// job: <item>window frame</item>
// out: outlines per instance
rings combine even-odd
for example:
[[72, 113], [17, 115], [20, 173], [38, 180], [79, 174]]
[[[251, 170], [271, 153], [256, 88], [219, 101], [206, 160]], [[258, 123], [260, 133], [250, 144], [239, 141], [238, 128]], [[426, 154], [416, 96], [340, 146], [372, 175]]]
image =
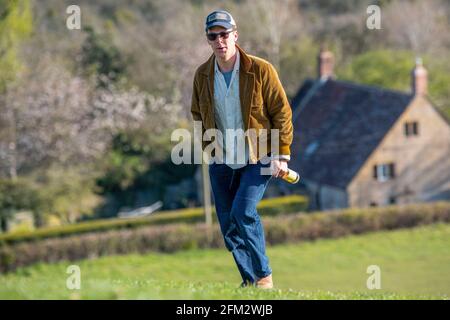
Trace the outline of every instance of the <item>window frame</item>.
[[418, 136], [419, 134], [419, 125], [418, 121], [406, 121], [404, 124], [404, 135], [405, 137], [409, 137]]
[[375, 164], [373, 167], [373, 178], [379, 182], [383, 182], [387, 181], [392, 180], [396, 177], [395, 170], [395, 163], [393, 162], [389, 162], [387, 163]]

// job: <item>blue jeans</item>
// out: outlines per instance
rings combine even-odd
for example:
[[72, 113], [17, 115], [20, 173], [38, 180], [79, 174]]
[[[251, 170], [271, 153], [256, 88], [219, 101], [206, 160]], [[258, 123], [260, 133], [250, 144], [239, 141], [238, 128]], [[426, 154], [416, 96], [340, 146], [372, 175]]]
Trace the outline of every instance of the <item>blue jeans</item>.
[[260, 218], [256, 209], [257, 204], [262, 198], [271, 176], [269, 175], [261, 175], [259, 170], [263, 167], [270, 167], [270, 164], [262, 164], [258, 162], [254, 164], [247, 164], [245, 167], [233, 170], [225, 164], [210, 164], [209, 169], [211, 184], [214, 197], [217, 216], [226, 247], [232, 254], [244, 282], [253, 282], [272, 273], [265, 251], [265, 240], [263, 228]]

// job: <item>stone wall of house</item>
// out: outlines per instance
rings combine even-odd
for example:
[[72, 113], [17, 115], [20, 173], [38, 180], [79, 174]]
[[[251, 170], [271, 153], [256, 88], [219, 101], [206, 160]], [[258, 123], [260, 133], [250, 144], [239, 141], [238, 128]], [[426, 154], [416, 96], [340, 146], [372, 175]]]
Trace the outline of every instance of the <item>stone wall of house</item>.
[[[450, 199], [450, 125], [438, 113], [432, 106], [428, 100], [419, 96], [415, 98], [406, 110], [387, 134], [381, 143], [368, 159], [365, 164], [354, 178], [347, 188], [349, 196], [349, 206], [355, 206], [385, 205], [392, 203], [402, 204], [406, 203]], [[374, 164], [395, 163], [395, 177], [386, 181], [379, 181], [374, 178]], [[405, 122], [414, 122], [418, 122], [418, 135], [405, 136]]]

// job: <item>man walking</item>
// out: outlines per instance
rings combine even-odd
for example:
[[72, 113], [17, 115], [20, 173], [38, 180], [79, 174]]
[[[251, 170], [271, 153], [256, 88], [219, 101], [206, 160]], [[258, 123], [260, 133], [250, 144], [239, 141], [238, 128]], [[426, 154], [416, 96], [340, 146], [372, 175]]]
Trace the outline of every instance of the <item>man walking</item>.
[[[201, 122], [203, 132], [209, 129], [218, 129], [223, 135], [223, 139], [219, 139], [218, 143], [224, 151], [224, 163], [217, 162], [209, 165], [209, 172], [218, 220], [226, 247], [232, 254], [243, 281], [241, 286], [253, 285], [267, 289], [273, 288], [272, 271], [265, 250], [265, 241], [263, 228], [256, 207], [263, 195], [271, 177], [281, 177], [287, 173], [287, 163], [290, 159], [290, 147], [293, 137], [292, 114], [289, 103], [276, 71], [270, 63], [260, 58], [247, 54], [236, 42], [238, 38], [237, 26], [231, 14], [222, 10], [211, 12], [206, 18], [205, 27], [207, 41], [213, 52], [210, 58], [197, 69], [194, 79], [191, 110], [193, 119]], [[274, 138], [278, 148], [266, 148], [267, 152], [261, 152], [250, 139], [245, 140], [245, 148], [235, 148], [236, 140], [228, 136], [227, 131], [242, 132], [250, 130], [277, 129], [279, 133], [272, 139], [270, 135], [265, 142], [271, 146]], [[271, 175], [261, 174], [263, 168], [270, 168]], [[203, 141], [203, 149], [207, 145]]]

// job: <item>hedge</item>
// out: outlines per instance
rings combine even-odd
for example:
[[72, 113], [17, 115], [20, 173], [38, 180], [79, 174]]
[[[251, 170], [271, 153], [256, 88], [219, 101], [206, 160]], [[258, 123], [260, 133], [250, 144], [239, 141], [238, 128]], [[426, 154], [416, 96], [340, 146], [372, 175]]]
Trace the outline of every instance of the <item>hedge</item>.
[[[72, 236], [64, 238], [45, 239], [35, 242], [28, 242], [5, 245], [0, 245], [0, 272], [11, 271], [19, 267], [25, 266], [38, 262], [72, 261], [82, 259], [116, 254], [143, 253], [151, 251], [168, 252], [193, 248], [207, 248], [224, 247], [218, 225], [214, 224], [211, 239], [207, 237], [205, 224], [171, 224], [159, 226], [148, 226], [136, 229], [112, 230], [101, 233], [92, 233]], [[442, 222], [446, 223], [450, 222], [450, 202], [435, 202], [435, 203], [360, 209], [350, 209], [308, 214], [303, 213], [263, 218], [266, 235], [266, 242], [270, 245], [289, 242], [294, 242], [324, 238], [332, 238], [374, 231], [413, 227], [428, 224]]]
[[[4, 242], [9, 244], [27, 241], [32, 241], [41, 240], [46, 238], [63, 237], [79, 234], [120, 229], [128, 229], [140, 227], [148, 225], [159, 225], [173, 223], [198, 223], [204, 221], [204, 213], [202, 208], [190, 208], [170, 211], [162, 211], [148, 217], [134, 218], [120, 218], [96, 220], [68, 225], [42, 228], [32, 231], [25, 231], [12, 233], [0, 234], [0, 243]], [[271, 216], [288, 213], [293, 213], [306, 210], [308, 205], [307, 197], [295, 195], [293, 196], [265, 199], [260, 202], [258, 206], [258, 212], [263, 216]], [[213, 220], [217, 219], [213, 208]]]

